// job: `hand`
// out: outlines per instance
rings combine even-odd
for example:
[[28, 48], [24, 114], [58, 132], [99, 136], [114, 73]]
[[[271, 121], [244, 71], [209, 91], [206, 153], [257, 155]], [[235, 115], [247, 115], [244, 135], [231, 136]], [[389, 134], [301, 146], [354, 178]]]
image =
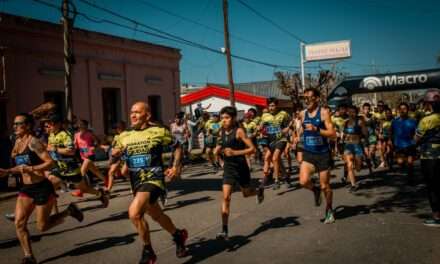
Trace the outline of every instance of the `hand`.
[[306, 124], [305, 126], [305, 130], [312, 131], [317, 131], [317, 127], [311, 124]]
[[180, 176], [181, 171], [180, 167], [174, 166], [172, 168], [168, 168], [165, 172], [165, 180], [166, 182], [170, 182], [176, 178]]
[[7, 169], [0, 168], [0, 177], [4, 177], [8, 175], [9, 173]]
[[233, 149], [229, 148], [225, 148], [223, 151], [223, 153], [226, 157], [230, 157], [235, 155], [235, 151]]
[[52, 144], [48, 144], [47, 147], [47, 151], [55, 151], [56, 149]]

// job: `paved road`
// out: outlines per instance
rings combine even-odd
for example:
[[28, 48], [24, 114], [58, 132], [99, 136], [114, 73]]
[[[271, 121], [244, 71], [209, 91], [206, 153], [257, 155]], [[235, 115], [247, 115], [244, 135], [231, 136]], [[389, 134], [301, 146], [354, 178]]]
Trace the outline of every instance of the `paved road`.
[[[351, 194], [339, 182], [341, 173], [340, 166], [332, 173], [336, 175], [332, 180], [337, 222], [331, 225], [325, 225], [320, 222], [324, 212], [324, 207], [313, 207], [313, 194], [296, 186], [275, 191], [267, 190], [263, 205], [256, 205], [254, 198], [244, 199], [238, 192], [233, 195], [229, 242], [214, 240], [220, 228], [219, 204], [220, 200], [221, 175], [216, 175], [203, 163], [186, 169], [181, 181], [170, 185], [169, 202], [166, 211], [179, 227], [186, 227], [190, 234], [189, 247], [190, 255], [183, 259], [176, 259], [170, 235], [149, 219], [153, 245], [159, 258], [159, 263], [363, 263], [440, 263], [440, 229], [432, 229], [422, 225], [423, 218], [429, 215], [429, 208], [422, 184], [412, 187], [405, 186], [405, 176], [398, 173], [378, 173], [366, 176], [367, 171], [362, 171], [359, 178], [363, 188], [355, 194]], [[64, 224], [44, 234], [37, 233], [34, 221], [29, 226], [32, 236], [34, 251], [40, 263], [137, 263], [141, 247], [135, 231], [127, 217], [127, 208], [131, 198], [128, 182], [118, 182], [109, 208], [99, 208], [99, 202], [92, 199], [81, 199], [78, 204], [85, 212], [85, 222], [78, 223], [68, 218]], [[14, 225], [0, 216], [0, 253], [3, 263], [18, 263], [23, 255], [16, 239]], [[13, 210], [15, 200], [0, 201], [0, 214]], [[68, 194], [61, 194], [60, 204], [64, 205], [73, 200]], [[261, 170], [252, 174], [256, 178], [261, 177]]]

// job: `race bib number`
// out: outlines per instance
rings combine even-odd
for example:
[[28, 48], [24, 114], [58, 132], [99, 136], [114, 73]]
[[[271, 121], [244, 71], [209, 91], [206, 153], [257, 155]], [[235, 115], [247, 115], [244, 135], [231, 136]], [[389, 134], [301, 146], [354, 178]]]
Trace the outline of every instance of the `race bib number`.
[[276, 134], [281, 133], [281, 131], [280, 127], [276, 126], [268, 125], [270, 126], [267, 126], [266, 130], [268, 134]]
[[305, 144], [311, 146], [316, 146], [323, 145], [323, 138], [320, 136], [309, 136], [305, 137]]
[[129, 168], [147, 168], [150, 166], [151, 162], [151, 156], [150, 154], [147, 154], [143, 155], [137, 155], [129, 157], [127, 161]]
[[30, 160], [29, 155], [20, 155], [15, 157], [15, 161], [16, 165], [23, 165], [30, 164]]
[[80, 148], [80, 152], [83, 153], [88, 153], [89, 149], [87, 148]]

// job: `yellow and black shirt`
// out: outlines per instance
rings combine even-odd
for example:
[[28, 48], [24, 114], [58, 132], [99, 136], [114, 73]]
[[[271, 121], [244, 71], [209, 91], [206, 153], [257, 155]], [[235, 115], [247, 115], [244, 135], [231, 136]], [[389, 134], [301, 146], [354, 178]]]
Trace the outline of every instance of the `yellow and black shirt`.
[[116, 138], [114, 148], [123, 151], [125, 160], [128, 167], [131, 180], [135, 190], [141, 185], [147, 183], [155, 185], [161, 189], [165, 189], [164, 180], [163, 162], [162, 159], [163, 148], [174, 143], [170, 132], [166, 127], [152, 126], [142, 130], [128, 130], [123, 132]]
[[264, 113], [261, 118], [261, 124], [262, 124], [266, 134], [269, 141], [273, 141], [286, 140], [282, 132], [282, 129], [286, 128], [288, 126], [289, 120], [289, 115], [284, 111], [279, 111], [278, 113], [274, 115], [270, 113]]
[[421, 119], [416, 130], [416, 135], [421, 137], [420, 143], [421, 155], [421, 159], [440, 159], [440, 113], [434, 113]]
[[[79, 157], [76, 155], [73, 156], [69, 155], [63, 155], [55, 151], [49, 151], [49, 154], [56, 163], [56, 168], [52, 172], [61, 176], [76, 176], [80, 175]], [[53, 146], [57, 148], [63, 148], [74, 149], [74, 142], [71, 134], [66, 131], [62, 130], [57, 133], [50, 133], [48, 140], [48, 144]]]

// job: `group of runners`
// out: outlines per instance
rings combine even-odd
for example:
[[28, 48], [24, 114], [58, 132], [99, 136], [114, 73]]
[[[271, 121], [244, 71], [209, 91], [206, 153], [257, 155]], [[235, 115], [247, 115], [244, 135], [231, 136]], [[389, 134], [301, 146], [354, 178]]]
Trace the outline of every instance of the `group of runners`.
[[[306, 89], [303, 96], [305, 108], [290, 115], [285, 111], [279, 110], [277, 100], [270, 98], [260, 117], [255, 109], [250, 109], [240, 121], [235, 107], [223, 107], [217, 115], [201, 114], [195, 125], [203, 131], [205, 152], [208, 160], [215, 170], [223, 170], [221, 213], [222, 227], [216, 238], [228, 240], [228, 220], [230, 212], [231, 197], [235, 184], [239, 186], [244, 197], [256, 197], [257, 203], [263, 203], [265, 190], [270, 185], [277, 191], [284, 183], [289, 188], [292, 182], [291, 151], [299, 164], [299, 184], [312, 192], [314, 206], [320, 206], [322, 195], [325, 199], [324, 224], [335, 223], [333, 208], [333, 194], [330, 183], [330, 172], [338, 156], [344, 161], [344, 175], [340, 180], [349, 182], [350, 192], [356, 192], [360, 187], [355, 176], [364, 163], [371, 173], [377, 168], [392, 168], [394, 161], [406, 168], [409, 184], [414, 183], [414, 159], [419, 155], [422, 162], [422, 172], [426, 179], [433, 216], [424, 223], [429, 226], [440, 226], [440, 183], [435, 171], [439, 169], [440, 147], [440, 94], [437, 90], [428, 92], [425, 97], [425, 113], [412, 113], [406, 103], [399, 103], [397, 114], [380, 101], [375, 112], [369, 104], [362, 105], [360, 111], [355, 105], [341, 106], [334, 111], [320, 103], [320, 92], [315, 89]], [[24, 183], [18, 195], [15, 213], [16, 232], [24, 253], [23, 263], [36, 263], [32, 250], [27, 223], [32, 212], [36, 210], [37, 228], [42, 232], [62, 223], [64, 218], [70, 216], [82, 222], [84, 215], [73, 202], [64, 211], [58, 211], [56, 191], [64, 184], [73, 184], [80, 192], [96, 196], [106, 208], [109, 203], [108, 188], [93, 188], [87, 178], [89, 170], [98, 177], [106, 179], [94, 165], [94, 137], [87, 128], [87, 121], [81, 121], [78, 132], [74, 135], [62, 127], [62, 121], [58, 115], [52, 115], [43, 122], [49, 136], [46, 144], [34, 135], [34, 121], [32, 116], [24, 113], [16, 116], [14, 120], [15, 143], [11, 156], [15, 162], [15, 167], [0, 170], [0, 176], [11, 174], [21, 174]], [[176, 246], [176, 257], [187, 256], [186, 242], [188, 238], [188, 231], [183, 228], [177, 228], [169, 216], [164, 213], [159, 202], [166, 194], [166, 183], [180, 178], [183, 157], [189, 158], [188, 144], [192, 134], [182, 113], [178, 114], [169, 128], [151, 121], [152, 113], [147, 103], [137, 102], [131, 108], [130, 116], [131, 126], [114, 137], [109, 154], [109, 169], [107, 177], [119, 174], [129, 177], [134, 197], [128, 209], [129, 218], [137, 230], [143, 247], [139, 263], [155, 263], [157, 258], [151, 243], [149, 227], [144, 215], [148, 215], [170, 234]], [[252, 185], [251, 170], [257, 159], [263, 164], [263, 177], [258, 184]], [[170, 149], [173, 156], [168, 164], [164, 164], [161, 154]], [[287, 169], [282, 161], [284, 157], [288, 162]]]

